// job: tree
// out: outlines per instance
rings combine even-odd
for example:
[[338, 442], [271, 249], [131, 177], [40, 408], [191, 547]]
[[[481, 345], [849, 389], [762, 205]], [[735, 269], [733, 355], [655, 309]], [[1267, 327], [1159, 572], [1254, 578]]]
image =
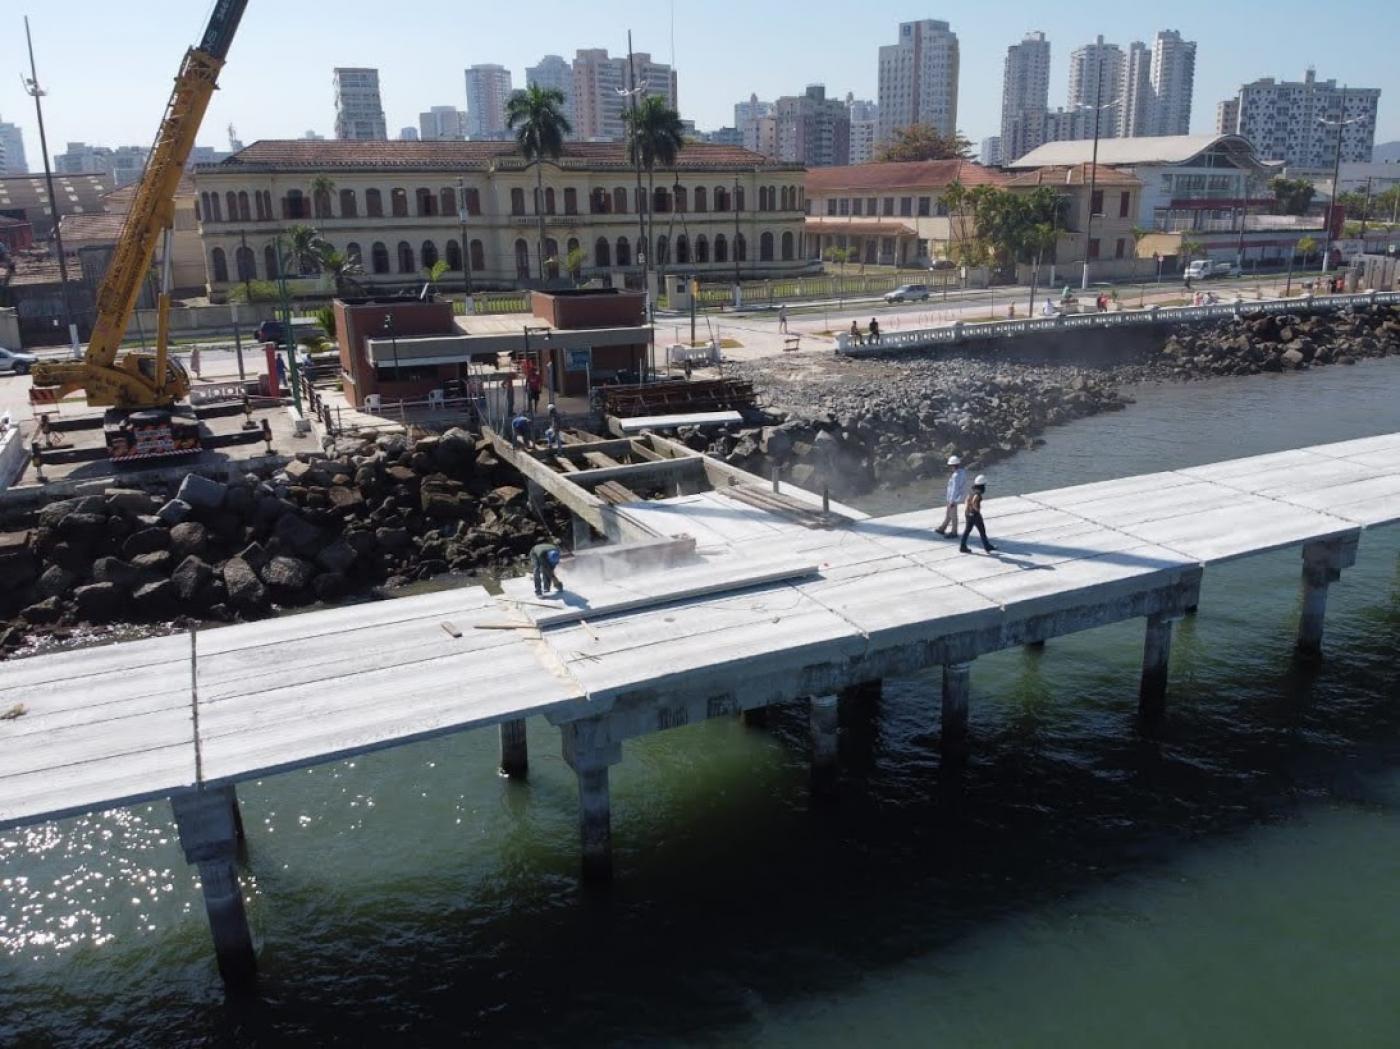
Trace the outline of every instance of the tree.
[[854, 248], [844, 248], [832, 246], [825, 250], [824, 255], [827, 260], [841, 266], [843, 275], [845, 271], [845, 267], [857, 254]]
[[978, 238], [973, 211], [970, 191], [955, 179], [941, 194], [939, 200], [948, 209], [950, 232], [949, 256], [956, 262], [964, 266], [981, 264], [986, 251]]
[[1136, 276], [1136, 269], [1140, 256], [1140, 247], [1142, 240], [1153, 232], [1152, 230], [1134, 225], [1130, 232], [1132, 237], [1134, 246], [1134, 255], [1132, 267], [1134, 279]]
[[1276, 214], [1301, 215], [1306, 213], [1316, 192], [1315, 187], [1305, 180], [1277, 177], [1269, 181], [1269, 186], [1275, 197], [1274, 210]]
[[587, 258], [587, 254], [581, 246], [577, 246], [568, 251], [565, 262], [566, 269], [576, 285], [578, 284], [582, 268]]
[[667, 107], [663, 97], [647, 94], [634, 109], [628, 108], [623, 113], [627, 136], [629, 161], [635, 165], [639, 159], [648, 176], [647, 229], [647, 243], [654, 243], [654, 170], [658, 163], [665, 167], [672, 167], [680, 150], [685, 146], [684, 131], [678, 111]]
[[1318, 244], [1315, 238], [1309, 235], [1299, 239], [1296, 245], [1296, 252], [1303, 257], [1304, 265], [1308, 265], [1312, 257], [1318, 251]]
[[253, 280], [239, 283], [228, 290], [228, 297], [230, 301], [242, 303], [275, 302], [281, 298], [276, 284], [270, 281]]
[[437, 259], [431, 266], [425, 267], [422, 271], [427, 283], [430, 296], [435, 295], [435, 288], [436, 284], [448, 270], [448, 263], [443, 259]]
[[322, 249], [319, 254], [318, 264], [321, 271], [330, 275], [334, 283], [336, 297], [342, 296], [347, 287], [352, 287], [359, 292], [363, 290], [356, 278], [364, 273], [358, 255], [350, 256], [322, 241]]
[[544, 280], [544, 224], [542, 162], [547, 157], [556, 161], [563, 151], [565, 135], [572, 131], [572, 125], [562, 111], [566, 99], [561, 91], [532, 84], [524, 90], [515, 92], [506, 103], [506, 126], [515, 131], [515, 140], [522, 157], [536, 166], [536, 211], [538, 222], [537, 254], [540, 280]]
[[1189, 234], [1183, 233], [1180, 238], [1179, 247], [1183, 263], [1183, 269], [1202, 248], [1203, 244], [1201, 241], [1191, 238]]
[[[322, 174], [313, 178], [310, 184], [313, 201], [313, 215], [318, 218], [330, 217], [329, 205], [330, 195], [334, 192], [336, 185], [335, 181], [327, 175]], [[316, 202], [324, 197], [327, 202], [326, 214], [317, 214]]]
[[959, 133], [944, 135], [928, 124], [916, 124], [908, 127], [895, 129], [892, 140], [882, 148], [875, 158], [877, 162], [917, 161], [971, 158], [971, 142]]
[[1045, 222], [1036, 222], [1026, 232], [1024, 236], [1025, 249], [1033, 256], [1032, 280], [1028, 311], [1028, 315], [1034, 316], [1039, 274], [1045, 252], [1054, 250], [1058, 241], [1059, 231], [1056, 226]]
[[331, 249], [318, 230], [311, 226], [303, 224], [294, 224], [286, 232], [284, 267], [288, 270], [287, 276], [302, 276], [320, 272], [322, 258]]

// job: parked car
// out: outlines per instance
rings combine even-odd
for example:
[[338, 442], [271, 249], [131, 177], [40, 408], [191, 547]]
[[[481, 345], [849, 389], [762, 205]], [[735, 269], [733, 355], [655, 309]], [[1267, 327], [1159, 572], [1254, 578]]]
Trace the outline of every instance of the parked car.
[[11, 373], [17, 375], [25, 375], [38, 360], [37, 356], [17, 351], [0, 348], [0, 373]]
[[286, 332], [284, 324], [280, 321], [272, 320], [263, 320], [254, 332], [255, 339], [259, 342], [271, 342], [280, 344], [284, 341]]
[[927, 301], [930, 296], [929, 287], [924, 284], [905, 284], [885, 294], [884, 301], [888, 303], [895, 303], [913, 301]]
[[951, 259], [941, 258], [935, 260], [931, 263], [929, 268], [934, 270], [953, 269], [956, 265]]

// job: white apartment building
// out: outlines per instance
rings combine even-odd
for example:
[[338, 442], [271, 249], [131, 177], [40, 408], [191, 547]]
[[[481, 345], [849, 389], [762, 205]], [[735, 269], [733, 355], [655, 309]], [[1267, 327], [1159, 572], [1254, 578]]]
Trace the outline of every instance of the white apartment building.
[[419, 131], [417, 127], [413, 126], [405, 126], [400, 129], [398, 136], [399, 141], [419, 141]]
[[1337, 121], [1345, 122], [1340, 130], [1342, 162], [1363, 163], [1371, 161], [1380, 89], [1339, 88], [1335, 80], [1317, 81], [1315, 71], [1309, 68], [1302, 82], [1277, 81], [1267, 77], [1242, 86], [1234, 102], [1237, 124], [1232, 130], [1251, 140], [1262, 159], [1280, 161], [1292, 167], [1330, 169], [1335, 162], [1338, 139]]
[[1122, 103], [1119, 107], [1117, 137], [1142, 137], [1148, 134], [1154, 110], [1154, 96], [1152, 84], [1152, 51], [1142, 41], [1133, 41], [1129, 45], [1125, 58], [1122, 85]]
[[1004, 162], [1002, 139], [998, 136], [992, 136], [981, 139], [978, 163], [985, 167], [1000, 167]]
[[466, 138], [467, 130], [467, 113], [452, 106], [435, 106], [419, 114], [419, 138], [425, 141], [462, 140]]
[[498, 64], [485, 63], [471, 66], [464, 72], [467, 102], [467, 136], [473, 139], [500, 139], [506, 137], [505, 107], [512, 92], [512, 80], [510, 71]]
[[0, 121], [0, 175], [20, 175], [29, 173], [21, 130], [16, 124]]
[[625, 91], [635, 82], [646, 94], [664, 97], [668, 108], [679, 109], [676, 73], [669, 65], [653, 61], [650, 53], [634, 52], [632, 71], [629, 72], [627, 56], [609, 57], [607, 49], [581, 49], [576, 52], [572, 69], [574, 97], [573, 106], [574, 138], [598, 142], [624, 138], [623, 111], [629, 104]]
[[110, 176], [114, 187], [121, 187], [140, 180], [150, 149], [137, 146], [109, 147], [93, 146], [80, 142], [69, 142], [65, 152], [54, 156], [54, 169], [56, 173], [68, 175], [96, 174]]
[[1215, 133], [1220, 134], [1238, 134], [1240, 107], [1240, 102], [1237, 96], [1236, 98], [1223, 100], [1217, 104], [1215, 126]]
[[526, 85], [559, 91], [565, 98], [564, 113], [573, 123], [572, 99], [574, 94], [572, 65], [560, 55], [545, 55], [535, 66], [526, 67], [525, 72]]
[[1172, 136], [1189, 134], [1194, 85], [1194, 74], [1197, 44], [1193, 41], [1184, 41], [1177, 30], [1164, 30], [1157, 33], [1153, 44], [1151, 74], [1153, 116], [1150, 131], [1152, 135]]
[[388, 136], [381, 96], [378, 70], [373, 68], [346, 67], [333, 69], [333, 78], [336, 114], [335, 123], [335, 138], [345, 140], [386, 140]]
[[1008, 47], [1004, 65], [999, 155], [1014, 159], [1037, 147], [1043, 141], [1044, 117], [1047, 110], [1050, 72], [1050, 45], [1042, 31], [1026, 33], [1022, 42]]
[[[1106, 106], [1099, 117], [1099, 134], [1101, 138], [1116, 137], [1120, 126], [1125, 74], [1125, 60], [1122, 50], [1117, 44], [1106, 43], [1101, 34], [1094, 42], [1075, 49], [1071, 55], [1066, 109], [1073, 110], [1083, 107]], [[1094, 120], [1091, 107], [1087, 124], [1089, 135], [1093, 135]]]
[[760, 100], [755, 93], [751, 95], [748, 101], [741, 102], [734, 104], [734, 126], [742, 130], [749, 121], [756, 120], [772, 114], [774, 106], [773, 102]]
[[959, 57], [958, 39], [946, 21], [926, 20], [900, 23], [897, 43], [879, 48], [878, 99], [879, 110], [878, 137], [880, 143], [889, 142], [895, 130], [918, 124], [930, 125], [943, 135], [953, 135], [957, 128]]

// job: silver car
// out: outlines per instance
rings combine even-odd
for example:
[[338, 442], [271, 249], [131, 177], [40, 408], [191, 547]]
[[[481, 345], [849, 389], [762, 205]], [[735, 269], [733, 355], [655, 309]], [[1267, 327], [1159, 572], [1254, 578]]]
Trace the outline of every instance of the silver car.
[[25, 375], [38, 360], [36, 356], [18, 351], [10, 350], [0, 347], [0, 373], [12, 373], [16, 375]]
[[884, 299], [887, 303], [894, 303], [912, 301], [927, 301], [929, 297], [929, 287], [924, 284], [905, 284], [885, 294]]

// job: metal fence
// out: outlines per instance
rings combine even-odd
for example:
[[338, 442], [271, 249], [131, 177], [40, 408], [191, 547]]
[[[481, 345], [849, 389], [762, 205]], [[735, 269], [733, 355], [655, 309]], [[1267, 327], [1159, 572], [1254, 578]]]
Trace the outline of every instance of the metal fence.
[[[907, 283], [925, 283], [932, 293], [941, 292], [944, 287], [955, 289], [959, 285], [955, 270], [931, 272], [923, 271], [880, 274], [827, 274], [815, 276], [803, 276], [741, 283], [741, 306], [775, 305], [782, 302], [809, 299], [835, 299], [883, 294]], [[719, 307], [732, 306], [734, 284], [730, 283], [701, 283], [697, 300], [698, 305]]]
[[1274, 314], [1334, 312], [1350, 308], [1400, 304], [1400, 292], [1374, 292], [1241, 302], [1208, 306], [1163, 307], [1158, 306], [1101, 313], [1079, 314], [978, 323], [956, 322], [945, 327], [882, 333], [878, 342], [853, 343], [849, 332], [837, 335], [837, 352], [851, 357], [971, 341], [1044, 333], [1059, 333], [1077, 330], [1209, 321]]

